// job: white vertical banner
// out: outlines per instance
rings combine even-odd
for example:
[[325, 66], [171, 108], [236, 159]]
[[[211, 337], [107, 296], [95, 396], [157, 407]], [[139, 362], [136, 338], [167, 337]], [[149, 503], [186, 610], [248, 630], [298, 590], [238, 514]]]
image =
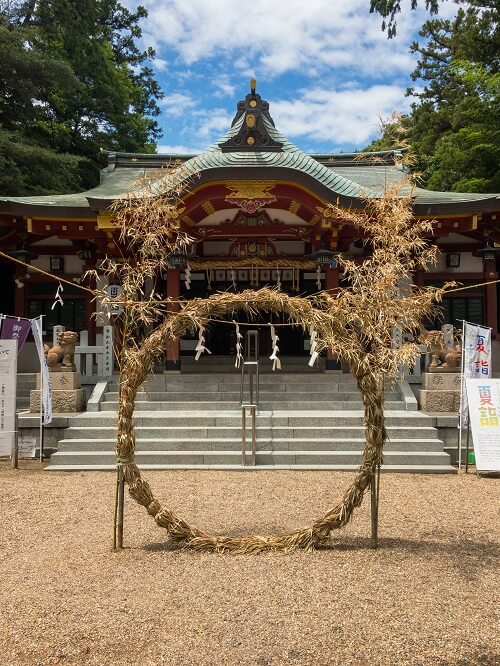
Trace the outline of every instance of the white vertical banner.
[[475, 379], [467, 378], [466, 381], [468, 402], [475, 458], [477, 471], [500, 471], [500, 379]]
[[0, 456], [10, 456], [12, 452], [15, 433], [16, 389], [17, 373], [17, 339], [11, 340], [0, 340]]
[[39, 357], [41, 369], [41, 393], [40, 397], [42, 409], [42, 424], [46, 425], [52, 422], [52, 394], [50, 377], [47, 363], [44, 351], [42, 332], [42, 318], [40, 317], [32, 320], [32, 331]]
[[[491, 377], [492, 358], [491, 357], [491, 329], [466, 322], [464, 324], [464, 333], [462, 345], [463, 363], [463, 375], [464, 379], [471, 378], [482, 379]], [[462, 382], [461, 410], [461, 423], [462, 427], [467, 426], [468, 420], [468, 409], [465, 382]]]

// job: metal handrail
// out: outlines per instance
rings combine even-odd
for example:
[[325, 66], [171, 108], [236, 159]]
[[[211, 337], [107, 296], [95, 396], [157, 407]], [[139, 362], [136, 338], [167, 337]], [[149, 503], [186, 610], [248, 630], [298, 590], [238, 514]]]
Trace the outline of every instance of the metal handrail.
[[[251, 417], [251, 453], [252, 465], [256, 466], [256, 413], [259, 401], [259, 368], [258, 345], [258, 331], [247, 331], [245, 356], [253, 356], [254, 360], [246, 360], [242, 363], [240, 387], [240, 406], [242, 410], [242, 465], [246, 466], [246, 418], [247, 414], [246, 410], [249, 409]], [[248, 377], [249, 383], [249, 401], [245, 403], [245, 378]]]

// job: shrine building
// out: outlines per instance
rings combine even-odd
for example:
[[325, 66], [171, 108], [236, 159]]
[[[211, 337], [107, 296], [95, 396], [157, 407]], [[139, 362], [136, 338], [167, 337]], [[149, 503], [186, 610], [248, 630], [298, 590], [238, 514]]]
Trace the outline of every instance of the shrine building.
[[[63, 303], [53, 307], [57, 282], [0, 257], [0, 313], [32, 318], [44, 314], [44, 334], [50, 342], [55, 324], [77, 331], [88, 330], [89, 344], [99, 344], [105, 322], [103, 315], [93, 316], [96, 306], [90, 295], [77, 288], [85, 271], [98, 266], [105, 256], [119, 258], [121, 254], [109, 204], [126, 194], [136, 178], [181, 161], [198, 176], [184, 197], [181, 227], [194, 241], [189, 257], [177, 252], [172, 257], [171, 267], [161, 278], [164, 297], [187, 299], [220, 291], [276, 286], [290, 294], [310, 294], [344, 284], [334, 255], [341, 253], [362, 260], [369, 249], [361, 232], [346, 221], [332, 216], [328, 202], [361, 209], [367, 199], [382, 197], [386, 186], [404, 177], [398, 150], [373, 153], [307, 154], [293, 144], [274, 126], [269, 103], [260, 97], [253, 81], [250, 92], [238, 105], [232, 125], [221, 139], [200, 155], [110, 154], [99, 185], [89, 191], [73, 194], [0, 198], [0, 249], [14, 257], [75, 283], [75, 288], [65, 285]], [[413, 278], [416, 285], [439, 285], [450, 279], [475, 287], [447, 295], [443, 302], [443, 322], [461, 326], [461, 320], [490, 326], [495, 339], [500, 331], [500, 284], [486, 284], [498, 279], [500, 258], [500, 208], [498, 194], [439, 192], [416, 188], [412, 206], [415, 218], [437, 219], [431, 239], [441, 250], [440, 262], [427, 272], [417, 272]], [[179, 371], [192, 360], [198, 332], [194, 331], [165, 350], [165, 369]], [[208, 333], [207, 345], [215, 357], [234, 354], [234, 326], [216, 323]], [[280, 329], [280, 354], [282, 358], [308, 356], [306, 336], [297, 328]], [[271, 342], [264, 328], [260, 334], [260, 354], [269, 354]], [[324, 370], [337, 368], [336, 359], [328, 357], [322, 360]], [[19, 369], [26, 372], [36, 369], [35, 358], [31, 369], [26, 358]]]

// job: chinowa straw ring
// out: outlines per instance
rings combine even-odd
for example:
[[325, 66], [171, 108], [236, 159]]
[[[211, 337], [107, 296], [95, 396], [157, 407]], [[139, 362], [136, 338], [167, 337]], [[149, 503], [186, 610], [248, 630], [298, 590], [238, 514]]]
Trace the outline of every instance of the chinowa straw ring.
[[117, 463], [121, 465], [130, 496], [147, 510], [159, 526], [166, 529], [170, 538], [178, 545], [200, 551], [243, 553], [256, 553], [268, 550], [289, 551], [296, 549], [312, 549], [327, 542], [331, 531], [346, 526], [356, 508], [360, 506], [366, 489], [381, 463], [383, 446], [386, 438], [383, 409], [383, 392], [380, 388], [380, 378], [376, 372], [360, 371], [357, 375], [358, 386], [363, 396], [366, 426], [366, 441], [362, 462], [355, 479], [338, 504], [308, 526], [280, 535], [264, 536], [254, 535], [235, 537], [211, 535], [191, 526], [162, 505], [154, 496], [148, 483], [142, 479], [140, 471], [135, 463], [135, 439], [133, 419], [137, 390], [145, 380], [155, 360], [163, 354], [167, 342], [178, 339], [189, 329], [204, 327], [209, 320], [242, 311], [251, 316], [261, 312], [284, 314], [290, 322], [307, 330], [316, 330], [316, 350], [329, 348], [340, 354], [346, 334], [345, 324], [339, 316], [341, 305], [338, 300], [332, 299], [315, 307], [310, 299], [290, 296], [276, 290], [264, 288], [258, 291], [216, 294], [208, 298], [189, 301], [179, 312], [173, 313], [145, 339], [138, 349], [127, 350], [122, 370], [120, 390], [117, 446]]

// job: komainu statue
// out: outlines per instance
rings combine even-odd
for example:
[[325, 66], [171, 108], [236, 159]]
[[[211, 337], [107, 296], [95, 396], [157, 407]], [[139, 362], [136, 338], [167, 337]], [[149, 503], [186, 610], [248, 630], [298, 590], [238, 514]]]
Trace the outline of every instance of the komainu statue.
[[47, 345], [44, 346], [47, 363], [51, 371], [76, 371], [76, 367], [74, 361], [75, 348], [78, 343], [79, 337], [78, 333], [70, 331], [61, 331], [58, 336], [58, 344], [51, 348]]
[[461, 345], [457, 344], [453, 346], [445, 345], [440, 331], [430, 331], [428, 334], [428, 340], [427, 344], [429, 345], [432, 358], [427, 370], [429, 372], [455, 372], [457, 373], [461, 371]]

